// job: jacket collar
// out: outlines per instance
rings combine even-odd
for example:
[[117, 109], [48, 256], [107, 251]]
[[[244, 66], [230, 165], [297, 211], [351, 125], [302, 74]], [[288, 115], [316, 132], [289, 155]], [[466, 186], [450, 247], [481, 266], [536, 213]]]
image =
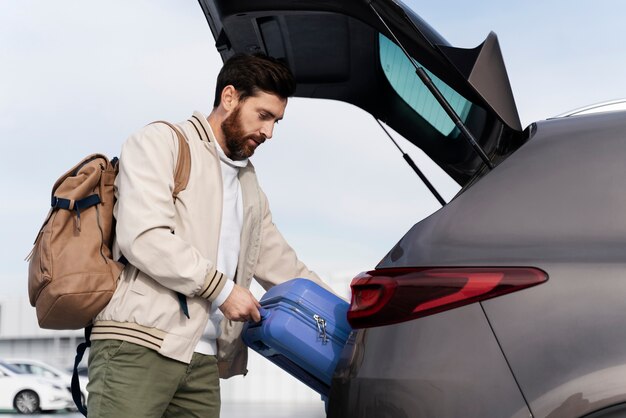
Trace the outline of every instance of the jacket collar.
[[206, 117], [201, 113], [195, 110], [189, 120], [197, 132], [201, 140], [205, 142], [216, 144], [214, 136]]

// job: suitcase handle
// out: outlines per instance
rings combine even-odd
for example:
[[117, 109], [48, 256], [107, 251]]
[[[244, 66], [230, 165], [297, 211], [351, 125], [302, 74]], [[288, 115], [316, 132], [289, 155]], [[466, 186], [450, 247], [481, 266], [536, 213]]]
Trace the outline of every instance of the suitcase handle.
[[270, 311], [266, 309], [261, 307], [260, 309], [259, 307], [259, 312], [261, 317], [261, 321], [262, 321], [268, 318], [270, 314]]

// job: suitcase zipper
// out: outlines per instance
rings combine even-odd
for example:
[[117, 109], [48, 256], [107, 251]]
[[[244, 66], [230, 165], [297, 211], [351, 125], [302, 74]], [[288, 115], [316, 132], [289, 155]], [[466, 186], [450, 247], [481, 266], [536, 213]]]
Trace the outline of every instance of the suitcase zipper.
[[326, 331], [326, 322], [323, 318], [316, 314], [315, 315], [314, 313], [313, 318], [316, 322], [318, 333], [319, 338], [321, 339], [323, 344], [329, 343], [328, 342], [328, 337]]
[[299, 316], [307, 319], [305, 323], [311, 326], [312, 324], [317, 331], [318, 337], [323, 344], [327, 344], [330, 340], [346, 341], [347, 335], [341, 328], [335, 326], [333, 332], [329, 332], [327, 329], [328, 322], [320, 315], [311, 313], [315, 312], [309, 307], [301, 303], [296, 303], [290, 300], [283, 300], [282, 303], [272, 303], [264, 305], [264, 309], [269, 311], [274, 307], [280, 307], [282, 304], [282, 308], [291, 310]]

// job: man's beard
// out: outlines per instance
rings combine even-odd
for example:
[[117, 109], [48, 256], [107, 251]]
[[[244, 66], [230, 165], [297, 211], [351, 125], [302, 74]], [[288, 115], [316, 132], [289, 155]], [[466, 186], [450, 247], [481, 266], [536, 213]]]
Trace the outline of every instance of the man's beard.
[[241, 126], [240, 115], [240, 105], [238, 105], [233, 111], [221, 124], [221, 128], [224, 135], [225, 143], [230, 158], [235, 161], [245, 160], [254, 154], [255, 147], [248, 145], [247, 143], [250, 138], [260, 143], [264, 142], [264, 138], [258, 135], [251, 134], [246, 136]]

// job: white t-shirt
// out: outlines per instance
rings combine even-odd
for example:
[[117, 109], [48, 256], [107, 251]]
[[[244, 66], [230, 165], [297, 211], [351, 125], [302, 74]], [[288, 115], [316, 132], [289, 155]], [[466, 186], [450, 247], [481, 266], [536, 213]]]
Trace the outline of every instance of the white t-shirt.
[[220, 161], [223, 187], [223, 199], [222, 220], [220, 232], [218, 250], [217, 269], [229, 278], [223, 289], [212, 304], [209, 321], [204, 332], [194, 351], [203, 354], [212, 355], [216, 354], [216, 340], [220, 332], [219, 324], [223, 318], [222, 312], [218, 309], [232, 292], [234, 285], [233, 279], [236, 273], [240, 248], [240, 239], [243, 220], [243, 201], [241, 187], [238, 177], [239, 169], [247, 166], [249, 160], [234, 161], [226, 156], [217, 141], [216, 147]]

